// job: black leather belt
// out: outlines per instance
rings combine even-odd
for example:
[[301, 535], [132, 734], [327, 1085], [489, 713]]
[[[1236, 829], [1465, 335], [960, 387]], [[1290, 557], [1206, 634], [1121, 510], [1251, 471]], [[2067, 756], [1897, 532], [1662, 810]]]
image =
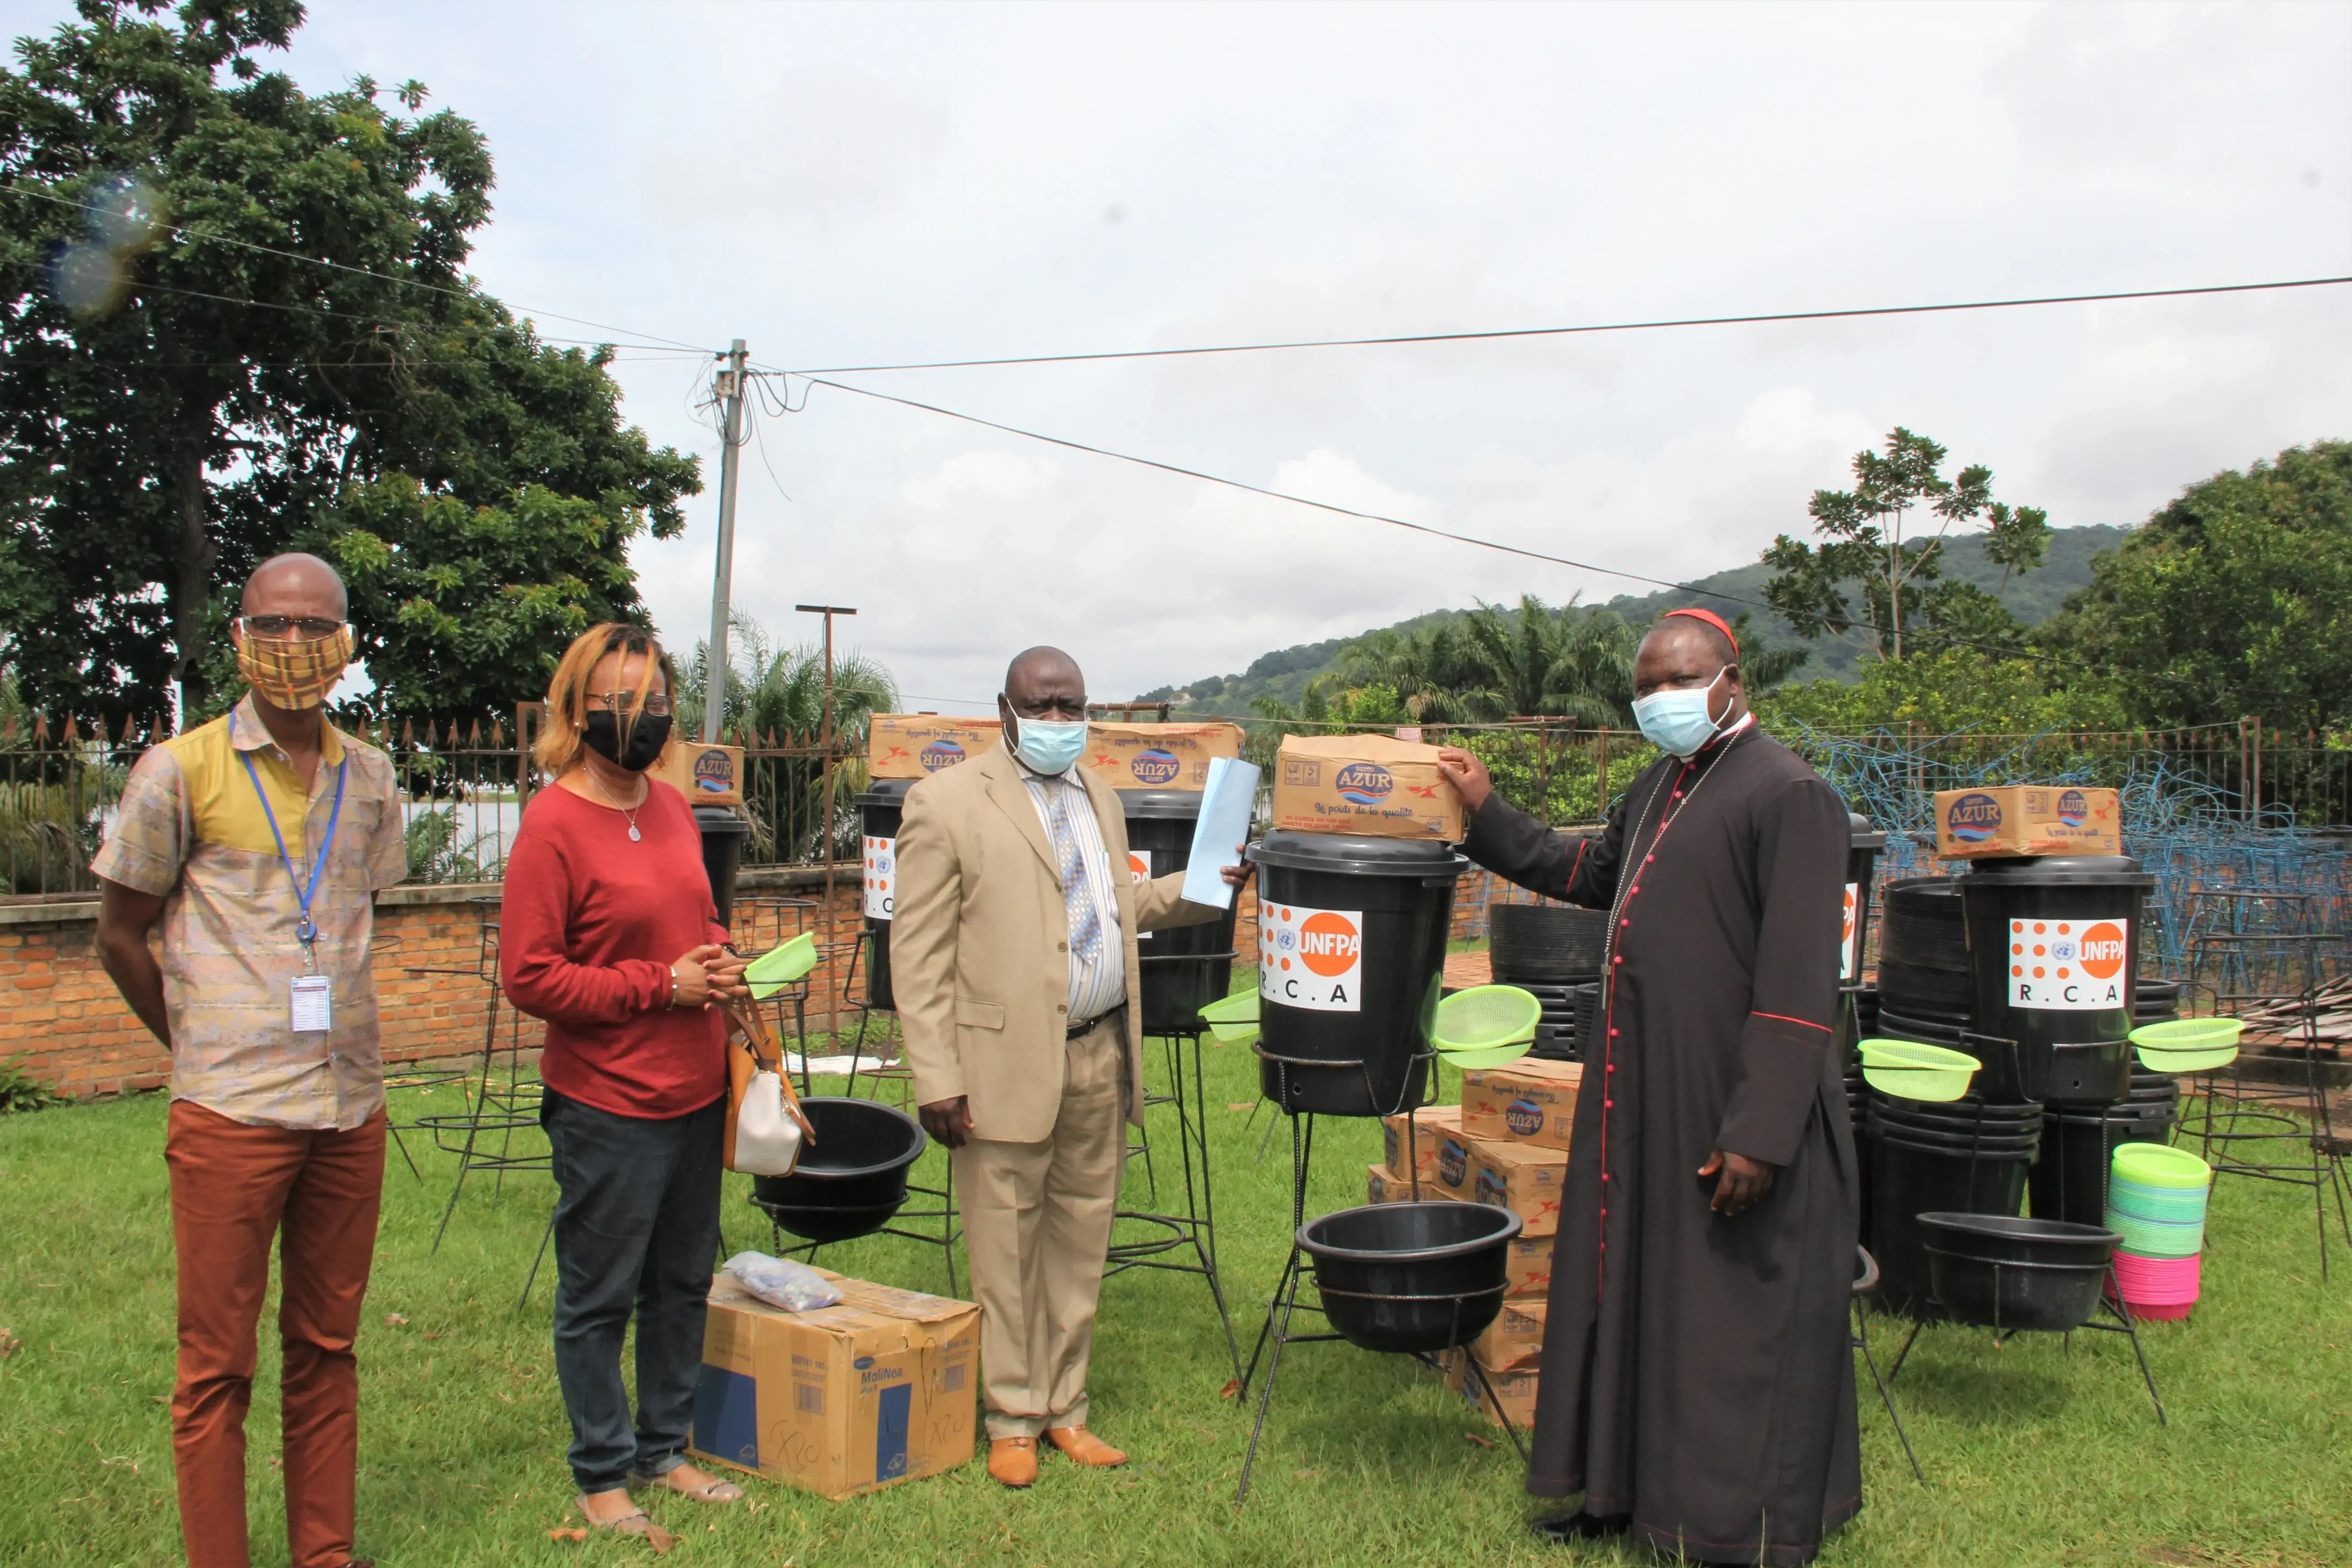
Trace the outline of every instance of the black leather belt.
[[1085, 1022], [1068, 1026], [1066, 1031], [1066, 1042], [1074, 1041], [1100, 1026], [1117, 1019], [1127, 1010], [1124, 1004]]

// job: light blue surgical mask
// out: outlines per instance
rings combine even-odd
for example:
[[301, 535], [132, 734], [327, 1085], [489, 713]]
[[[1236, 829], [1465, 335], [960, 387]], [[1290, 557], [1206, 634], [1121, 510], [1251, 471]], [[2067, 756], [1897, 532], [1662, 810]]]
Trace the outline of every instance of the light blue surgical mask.
[[1016, 755], [1034, 771], [1044, 775], [1057, 775], [1067, 772], [1077, 761], [1086, 744], [1088, 725], [1083, 721], [1057, 721], [1020, 718], [1014, 749]]
[[1705, 688], [1660, 690], [1633, 702], [1633, 712], [1643, 737], [1671, 754], [1687, 760], [1717, 735], [1719, 725], [1710, 713], [1711, 692], [1727, 668], [1726, 665]]

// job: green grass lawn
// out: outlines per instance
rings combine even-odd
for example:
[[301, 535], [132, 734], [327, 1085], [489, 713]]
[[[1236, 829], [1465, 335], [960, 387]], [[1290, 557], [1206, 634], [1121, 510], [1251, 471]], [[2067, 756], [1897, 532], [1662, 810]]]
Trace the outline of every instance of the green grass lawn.
[[[2158, 1428], [2124, 1339], [2025, 1337], [1997, 1349], [1985, 1332], [1946, 1328], [1924, 1335], [1895, 1390], [1928, 1481], [1916, 1483], [1867, 1381], [1862, 1408], [1867, 1506], [1822, 1555], [1842, 1568], [2142, 1563], [2344, 1564], [2352, 1558], [2352, 1254], [2321, 1284], [2308, 1193], [2227, 1180], [2212, 1202], [2205, 1302], [2193, 1323], [2142, 1330], [2173, 1424]], [[1008, 1495], [972, 1467], [839, 1504], [747, 1477], [752, 1506], [714, 1510], [670, 1499], [649, 1506], [686, 1540], [673, 1560], [728, 1564], [1437, 1564], [1655, 1561], [1608, 1547], [1579, 1554], [1533, 1542], [1512, 1454], [1412, 1363], [1331, 1343], [1297, 1346], [1286, 1361], [1247, 1509], [1232, 1509], [1250, 1412], [1221, 1395], [1230, 1367], [1205, 1287], [1195, 1278], [1136, 1270], [1106, 1287], [1092, 1385], [1097, 1430], [1136, 1456], [1127, 1471], [1090, 1473], [1049, 1458], [1033, 1492]], [[0, 1119], [0, 1323], [22, 1343], [0, 1371], [0, 1563], [153, 1565], [177, 1560], [167, 1415], [174, 1331], [160, 1096]], [[359, 1546], [386, 1568], [648, 1559], [641, 1541], [551, 1542], [569, 1516], [568, 1430], [551, 1369], [546, 1275], [522, 1310], [515, 1303], [551, 1201], [545, 1175], [510, 1178], [502, 1197], [469, 1188], [440, 1253], [428, 1250], [452, 1171], [412, 1133], [424, 1181], [394, 1158], [362, 1351], [363, 1386]], [[1258, 1163], [1254, 1058], [1230, 1047], [1205, 1051], [1223, 1259], [1244, 1352], [1287, 1245], [1287, 1141]], [[252, 1426], [252, 1510], [257, 1563], [286, 1563], [276, 1470], [276, 1354], [266, 1334]], [[884, 1237], [832, 1249], [819, 1260], [843, 1271], [919, 1289], [948, 1288], [939, 1249]], [[1325, 1122], [1309, 1212], [1360, 1204], [1376, 1126]], [[725, 1226], [733, 1247], [766, 1244], [743, 1177], [729, 1177]], [[1162, 1203], [1172, 1190], [1173, 1124], [1158, 1131]], [[446, 1090], [400, 1096], [403, 1115], [455, 1106]], [[1129, 1205], [1145, 1206], [1139, 1162], [1129, 1177]]]

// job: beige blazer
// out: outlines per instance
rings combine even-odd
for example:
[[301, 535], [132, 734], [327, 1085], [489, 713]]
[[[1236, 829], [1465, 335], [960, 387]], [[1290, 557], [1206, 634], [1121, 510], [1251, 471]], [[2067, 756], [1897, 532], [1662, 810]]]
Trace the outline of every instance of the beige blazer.
[[[897, 890], [888, 949], [893, 991], [918, 1104], [966, 1097], [977, 1138], [1035, 1143], [1048, 1138], [1055, 1126], [1064, 1080], [1069, 982], [1066, 910], [1052, 846], [1016, 761], [1002, 747], [919, 782], [907, 794], [897, 847]], [[1145, 881], [1132, 877], [1123, 811], [1112, 788], [1089, 776], [1085, 781], [1118, 887], [1127, 992], [1125, 1087], [1129, 1121], [1142, 1124], [1139, 931], [1209, 921], [1223, 911], [1181, 900], [1181, 872]]]

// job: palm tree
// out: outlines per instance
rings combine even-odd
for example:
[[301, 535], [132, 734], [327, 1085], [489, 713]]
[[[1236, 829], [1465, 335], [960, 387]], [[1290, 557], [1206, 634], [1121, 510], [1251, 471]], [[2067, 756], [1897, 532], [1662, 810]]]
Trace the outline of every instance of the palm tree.
[[1462, 618], [1463, 632], [1475, 682], [1461, 694], [1465, 706], [1490, 719], [1556, 715], [1595, 726], [1631, 724], [1633, 635], [1621, 617], [1607, 610], [1579, 611], [1573, 602], [1556, 610], [1533, 595], [1523, 595], [1516, 611], [1483, 602]]
[[1456, 625], [1441, 620], [1405, 630], [1391, 627], [1371, 632], [1341, 647], [1340, 673], [1355, 685], [1385, 687], [1393, 689], [1414, 722], [1434, 724], [1465, 721], [1473, 717], [1463, 694], [1477, 685], [1477, 671], [1464, 636]]
[[[730, 677], [723, 701], [722, 731], [757, 736], [816, 735], [823, 728], [824, 707], [824, 663], [820, 645], [777, 646], [761, 625], [738, 611], [730, 613]], [[837, 654], [833, 664], [833, 719], [835, 734], [854, 740], [863, 735], [871, 714], [893, 712], [899, 702], [894, 680], [886, 668], [865, 655]], [[686, 672], [677, 707], [679, 731], [699, 733], [707, 677], [708, 645], [698, 643]]]

